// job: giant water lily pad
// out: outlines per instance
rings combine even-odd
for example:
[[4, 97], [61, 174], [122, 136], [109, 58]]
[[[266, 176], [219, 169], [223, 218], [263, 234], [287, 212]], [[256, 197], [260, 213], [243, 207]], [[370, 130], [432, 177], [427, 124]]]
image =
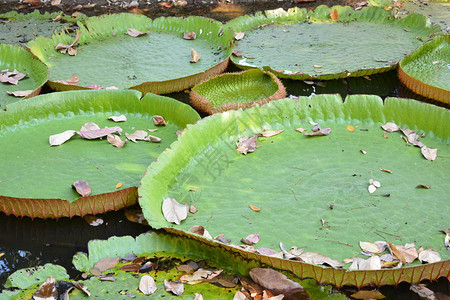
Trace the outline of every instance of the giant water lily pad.
[[450, 70], [449, 66], [450, 62], [450, 35], [447, 35], [438, 37], [422, 46], [410, 55], [401, 61], [398, 72], [400, 80], [410, 89], [416, 93], [424, 96], [433, 99], [446, 103], [450, 103]]
[[25, 91], [29, 90], [30, 94], [26, 97], [31, 97], [39, 94], [41, 88], [48, 79], [48, 68], [41, 62], [32, 56], [32, 54], [18, 46], [0, 44], [0, 71], [8, 69], [10, 71], [16, 70], [28, 76], [20, 80], [17, 85], [6, 83], [0, 83], [0, 110], [4, 110], [7, 104], [12, 103], [24, 97], [15, 97], [6, 92]]
[[[157, 299], [193, 299], [195, 293], [201, 293], [205, 299], [232, 299], [237, 290], [242, 287], [239, 283], [234, 287], [223, 287], [206, 282], [197, 284], [184, 284], [184, 291], [182, 295], [176, 296], [164, 290], [163, 283], [164, 279], [177, 282], [184, 272], [176, 270], [177, 266], [190, 262], [202, 262], [208, 264], [202, 269], [217, 270], [223, 270], [223, 274], [228, 273], [230, 277], [247, 276], [252, 268], [261, 267], [261, 263], [255, 260], [247, 260], [233, 252], [220, 248], [215, 248], [191, 239], [162, 233], [147, 233], [134, 238], [129, 236], [119, 237], [112, 237], [107, 240], [94, 240], [89, 242], [88, 246], [89, 250], [88, 254], [79, 253], [74, 256], [73, 263], [77, 270], [91, 275], [91, 271], [101, 259], [117, 257], [123, 258], [132, 255], [142, 258], [136, 263], [122, 261], [106, 271], [114, 281], [103, 281], [94, 275], [87, 280], [78, 280], [87, 287], [94, 298], [122, 299], [130, 295], [142, 299], [146, 298]], [[67, 274], [61, 271], [62, 267], [47, 264], [43, 267], [38, 267], [39, 276], [25, 278], [27, 273], [37, 269], [26, 269], [17, 271], [9, 277], [7, 287], [18, 287], [22, 289], [15, 292], [7, 290], [0, 294], [0, 299], [21, 299], [20, 296], [33, 294], [41, 283], [53, 273], [49, 270], [54, 270], [54, 277], [59, 280], [67, 280]], [[286, 271], [286, 275], [302, 285], [308, 295], [312, 299], [347, 299], [344, 295], [337, 293], [331, 293], [331, 286], [320, 286], [312, 279], [299, 280]], [[155, 279], [157, 288], [154, 294], [146, 296], [138, 291], [139, 281], [143, 275], [150, 275]], [[151, 261], [157, 266], [157, 270], [151, 270], [141, 273], [137, 270], [133, 271], [129, 268], [127, 272], [123, 270], [125, 265], [143, 265], [145, 261]], [[83, 299], [88, 297], [79, 290], [75, 290], [70, 293], [70, 299]], [[34, 284], [27, 284], [32, 280]], [[48, 277], [42, 277], [45, 273]]]
[[402, 7], [400, 11], [400, 14], [411, 12], [412, 13], [418, 13], [429, 17], [431, 21], [441, 27], [442, 31], [446, 32], [450, 32], [450, 22], [449, 18], [450, 10], [450, 3], [446, 0], [440, 1], [402, 1]]
[[236, 50], [242, 52], [242, 57], [233, 56], [232, 60], [241, 68], [252, 68], [257, 67], [272, 71], [278, 77], [297, 79], [331, 79], [369, 75], [383, 72], [393, 69], [401, 59], [418, 47], [432, 35], [439, 31], [439, 26], [430, 26], [426, 18], [417, 14], [412, 14], [401, 20], [396, 20], [390, 12], [378, 7], [367, 7], [357, 11], [347, 7], [336, 6], [331, 8], [324, 6], [319, 6], [314, 11], [308, 12], [304, 9], [293, 8], [286, 11], [280, 9], [258, 13], [253, 16], [243, 16], [227, 23], [237, 32], [244, 32], [245, 36], [237, 42]]
[[[0, 168], [5, 171], [0, 174], [0, 206], [3, 213], [24, 216], [49, 218], [100, 213], [125, 207], [136, 203], [136, 187], [149, 164], [167, 147], [177, 138], [176, 131], [184, 128], [186, 124], [196, 122], [199, 118], [198, 114], [190, 107], [171, 98], [149, 94], [139, 101], [140, 93], [136, 91], [74, 91], [43, 95], [18, 104], [8, 105], [8, 111], [3, 113], [0, 122]], [[117, 148], [108, 143], [106, 139], [86, 140], [77, 135], [60, 146], [49, 146], [49, 136], [69, 130], [80, 131], [81, 125], [94, 121], [100, 128], [119, 126], [123, 129], [122, 134], [130, 134], [137, 130], [158, 129], [150, 134], [163, 139], [159, 144], [142, 141], [135, 143], [129, 142], [122, 148]], [[72, 187], [73, 182], [86, 180], [92, 191], [91, 196], [81, 197]], [[167, 122], [167, 126], [154, 126], [152, 119], [152, 115], [162, 115]], [[107, 119], [111, 116], [122, 114], [128, 118], [126, 122], [116, 123]]]
[[[66, 22], [73, 23], [81, 20], [85, 20], [87, 16], [83, 15], [76, 18], [64, 15], [63, 13], [50, 13], [46, 12], [42, 14], [36, 9], [34, 12], [26, 14], [22, 14], [16, 11], [12, 11], [5, 14], [0, 14], [0, 43], [15, 44], [19, 44], [24, 45], [31, 40], [39, 36], [51, 37], [55, 31], [60, 31], [68, 27]], [[65, 24], [64, 24], [58, 20], [62, 20]]]
[[[142, 15], [120, 14], [88, 18], [85, 26], [79, 23], [81, 35], [77, 55], [73, 56], [60, 53], [53, 48], [60, 43], [67, 45], [73, 43], [73, 38], [64, 33], [56, 34], [51, 38], [39, 38], [29, 43], [30, 50], [50, 67], [50, 86], [57, 90], [78, 89], [87, 89], [87, 86], [99, 85], [106, 88], [111, 86], [136, 89], [144, 93], [151, 92], [159, 94], [178, 91], [191, 87], [197, 83], [221, 72], [226, 68], [231, 51], [230, 44], [232, 33], [230, 29], [222, 30], [221, 23], [202, 17], [177, 18], [173, 17], [152, 20]], [[79, 79], [78, 85], [68, 85], [54, 81], [67, 79], [75, 74]], [[196, 50], [201, 56], [200, 60], [194, 64], [190, 62], [192, 49]], [[126, 33], [131, 29], [139, 31], [144, 34], [138, 37], [132, 37]], [[196, 39], [183, 39], [183, 33], [196, 32]]]
[[278, 78], [269, 72], [265, 72], [258, 69], [254, 69], [236, 73], [230, 73], [222, 74], [198, 85], [193, 88], [190, 94], [191, 103], [196, 108], [209, 114], [221, 112], [229, 110], [250, 107], [256, 105], [261, 105], [273, 100], [285, 98], [286, 94], [284, 86]]
[[[396, 284], [402, 281], [417, 282], [425, 278], [434, 279], [448, 274], [449, 254], [444, 245], [444, 235], [438, 231], [447, 227], [447, 212], [441, 208], [447, 204], [447, 182], [450, 150], [448, 144], [450, 133], [448, 125], [450, 114], [448, 110], [412, 100], [389, 98], [384, 102], [377, 96], [348, 96], [344, 104], [338, 95], [320, 95], [312, 98], [289, 99], [274, 101], [261, 107], [250, 108], [244, 111], [231, 111], [209, 117], [188, 128], [180, 138], [150, 166], [141, 182], [139, 203], [149, 224], [155, 228], [165, 228], [171, 231], [203, 239], [187, 231], [194, 225], [204, 226], [213, 237], [223, 234], [235, 244], [250, 234], [259, 234], [261, 240], [254, 246], [278, 250], [280, 241], [287, 247], [296, 246], [342, 261], [360, 252], [359, 241], [387, 240], [397, 245], [415, 242], [417, 247], [434, 248], [441, 254], [443, 262], [421, 266], [417, 261], [398, 269], [385, 269], [377, 271], [349, 271], [313, 266], [250, 253], [246, 256], [259, 259], [278, 268], [294, 270], [299, 277], [314, 277], [320, 282], [330, 282], [337, 285]], [[427, 136], [421, 140], [429, 147], [439, 149], [436, 161], [426, 161], [418, 147], [408, 146], [398, 132], [388, 133], [386, 139], [380, 125], [393, 121], [403, 128], [409, 128]], [[161, 210], [161, 204], [165, 198], [173, 198], [184, 204], [193, 204], [198, 210], [178, 225], [167, 222]], [[258, 139], [255, 152], [244, 155], [235, 150], [237, 141], [270, 130], [285, 130], [276, 136]], [[316, 121], [324, 128], [332, 128], [328, 136], [306, 136], [293, 129], [306, 128], [310, 134]], [[381, 188], [371, 195], [368, 190], [370, 179], [381, 182]], [[421, 184], [432, 185], [430, 189], [415, 188]], [[211, 242], [217, 247], [219, 243]]]

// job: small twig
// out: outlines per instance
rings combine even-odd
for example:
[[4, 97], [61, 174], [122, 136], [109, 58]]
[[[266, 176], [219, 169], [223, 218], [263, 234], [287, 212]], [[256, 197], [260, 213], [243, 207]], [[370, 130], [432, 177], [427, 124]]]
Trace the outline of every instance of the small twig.
[[375, 230], [378, 232], [379, 232], [392, 236], [397, 237], [401, 237], [398, 235], [392, 234], [379, 230]]
[[353, 247], [353, 245], [347, 243], [343, 243], [338, 241], [328, 240], [325, 241], [331, 242], [337, 244], [345, 245], [346, 246]]
[[298, 201], [298, 199], [293, 189], [291, 189], [291, 191], [293, 194], [296, 201]]

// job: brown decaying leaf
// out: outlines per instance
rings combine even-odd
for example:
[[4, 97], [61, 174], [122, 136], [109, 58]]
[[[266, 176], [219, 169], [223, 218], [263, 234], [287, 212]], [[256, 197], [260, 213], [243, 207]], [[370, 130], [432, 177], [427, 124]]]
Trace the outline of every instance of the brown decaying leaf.
[[139, 224], [148, 225], [148, 223], [144, 216], [141, 209], [126, 209], [124, 212], [125, 217], [131, 222], [137, 223]]
[[361, 149], [360, 148], [360, 152], [365, 155], [367, 152], [365, 150]]
[[26, 77], [28, 75], [18, 72], [15, 68], [14, 71], [9, 71], [9, 69], [5, 69], [5, 70], [0, 71], [0, 82], [5, 83], [14, 84], [12, 85], [17, 85], [19, 81], [20, 80]]
[[371, 253], [377, 254], [382, 252], [382, 250], [376, 244], [368, 242], [361, 242], [359, 243], [362, 250], [366, 252]]
[[391, 132], [395, 132], [400, 130], [400, 127], [396, 124], [392, 122], [389, 122], [381, 126], [384, 131]]
[[195, 297], [194, 300], [203, 300], [203, 297], [201, 293], [195, 293]]
[[149, 275], [144, 275], [141, 279], [139, 285], [139, 289], [144, 295], [148, 295], [153, 294], [156, 290], [157, 288], [155, 280]]
[[120, 257], [105, 257], [101, 259], [94, 265], [95, 270], [96, 269], [100, 272], [104, 272], [115, 267], [119, 263], [120, 259]]
[[295, 131], [302, 133], [305, 131], [309, 130], [301, 127], [298, 128], [295, 128]]
[[388, 169], [383, 168], [379, 168], [381, 169], [379, 170], [387, 173], [391, 173], [392, 175], [393, 171]]
[[85, 293], [89, 298], [91, 294], [88, 288], [82, 283], [75, 281], [71, 281], [72, 285], [73, 285], [78, 289]]
[[331, 128], [320, 128], [320, 129], [311, 133], [306, 133], [303, 135], [308, 136], [325, 136], [330, 134], [331, 132]]
[[162, 116], [158, 115], [155, 115], [152, 117], [154, 125], [157, 126], [166, 126], [166, 122], [164, 118]]
[[72, 75], [69, 79], [65, 80], [56, 80], [53, 82], [65, 84], [68, 85], [77, 85], [79, 83], [79, 79], [76, 75]]
[[148, 134], [148, 132], [144, 130], [137, 130], [131, 134], [125, 133], [126, 138], [131, 141], [135, 143], [137, 143], [138, 140], [145, 140]]
[[305, 252], [307, 253], [302, 253], [299, 257], [301, 260], [307, 263], [320, 265], [325, 264], [326, 264], [334, 268], [339, 268], [343, 266], [344, 265], [340, 262], [336, 260], [334, 260], [326, 256], [319, 253], [313, 252]]
[[191, 275], [187, 274], [188, 275], [182, 275], [179, 279], [180, 282], [190, 284], [190, 285], [197, 284], [202, 282], [206, 282], [212, 279], [220, 274], [223, 270], [219, 270], [213, 271], [203, 269], [199, 269], [196, 271]]
[[267, 289], [272, 291], [277, 294], [292, 294], [301, 293], [305, 291], [303, 287], [298, 283], [288, 278], [283, 274], [279, 272], [269, 268], [252, 268], [249, 273], [252, 280], [261, 286]]
[[160, 143], [162, 141], [161, 138], [151, 135], [148, 135], [146, 139], [144, 140], [147, 141], [154, 143]]
[[89, 123], [84, 123], [81, 128], [80, 131], [99, 130], [101, 129], [97, 124], [92, 122], [87, 122]]
[[415, 187], [417, 188], [430, 189], [431, 187], [431, 185], [428, 185], [420, 184]]
[[184, 284], [166, 280], [164, 280], [164, 287], [167, 292], [172, 292], [174, 295], [179, 296], [183, 294], [184, 290]]
[[70, 139], [75, 135], [76, 131], [72, 130], [68, 130], [61, 133], [53, 135], [50, 136], [49, 139], [50, 146], [58, 146], [64, 143]]
[[241, 240], [244, 244], [251, 245], [258, 243], [260, 238], [259, 234], [249, 234], [246, 238], [242, 238]]
[[254, 205], [251, 204], [249, 205], [250, 209], [251, 209], [256, 212], [259, 212], [261, 209], [258, 207]]
[[76, 190], [78, 194], [79, 194], [83, 197], [88, 196], [91, 194], [91, 189], [87, 181], [83, 180], [78, 180], [80, 181], [75, 181], [72, 185]]
[[15, 97], [26, 97], [30, 95], [33, 91], [34, 90], [26, 90], [22, 91], [7, 91], [7, 94], [10, 95], [11, 95]]
[[197, 234], [206, 238], [212, 240], [212, 238], [208, 231], [202, 226], [197, 225], [192, 227], [188, 230], [191, 232]]
[[191, 57], [190, 62], [192, 63], [196, 63], [200, 60], [201, 56], [195, 49], [191, 49]]
[[195, 214], [197, 212], [197, 208], [193, 205], [190, 205], [189, 208], [189, 212], [193, 214]]
[[418, 252], [414, 244], [406, 244], [405, 246], [399, 245], [395, 245], [396, 249], [401, 252], [404, 258], [406, 263], [410, 263], [414, 261], [417, 257], [418, 259]]
[[271, 130], [269, 131], [263, 131], [261, 134], [261, 136], [266, 137], [271, 137], [279, 134], [283, 132], [285, 130]]
[[118, 135], [112, 134], [108, 134], [107, 137], [107, 141], [114, 146], [119, 148], [123, 148], [123, 147], [127, 141], [128, 140], [122, 141], [122, 140]]
[[126, 34], [132, 37], [139, 37], [145, 35], [146, 35], [150, 32], [149, 31], [145, 32], [142, 32], [136, 29], [131, 28], [127, 30]]
[[125, 115], [121, 115], [117, 116], [112, 116], [108, 117], [108, 120], [111, 120], [115, 122], [123, 122], [127, 121], [127, 119]]
[[140, 264], [136, 264], [132, 263], [133, 264], [129, 264], [121, 266], [119, 269], [125, 272], [137, 272], [141, 269], [141, 265]]
[[118, 182], [115, 187], [117, 189], [121, 188], [122, 187], [122, 183], [120, 182]]
[[97, 217], [93, 215], [87, 214], [89, 215], [85, 215], [83, 218], [88, 224], [95, 227], [100, 225], [104, 223], [103, 219]]
[[435, 250], [430, 248], [431, 249], [427, 249], [419, 253], [418, 257], [421, 263], [432, 263], [436, 262], [441, 261], [441, 257], [439, 253]]
[[77, 55], [77, 51], [74, 47], [75, 44], [80, 40], [81, 36], [81, 31], [78, 31], [76, 34], [74, 41], [71, 44], [67, 45], [60, 43], [53, 48], [63, 54], [67, 54], [66, 53], [72, 56], [73, 56]]
[[240, 39], [244, 38], [245, 34], [245, 32], [235, 32], [234, 35], [235, 40], [242, 40]]
[[192, 40], [196, 39], [196, 33], [194, 32], [188, 32], [183, 34], [183, 38], [187, 40]]
[[431, 290], [427, 288], [425, 284], [419, 284], [415, 285], [415, 284], [410, 286], [410, 290], [419, 295], [419, 297], [423, 298], [424, 299], [433, 300], [437, 299], [434, 292]]
[[424, 145], [421, 149], [421, 152], [424, 157], [428, 160], [433, 161], [437, 158], [437, 150], [439, 149], [433, 148], [429, 148], [425, 146]]
[[235, 56], [239, 57], [243, 55], [243, 52], [242, 51], [234, 50], [233, 50], [232, 54]]
[[239, 139], [239, 140], [236, 144], [237, 148], [236, 150], [241, 153], [245, 155], [248, 153], [253, 152], [256, 150], [257, 146], [257, 140], [258, 134], [257, 136], [256, 134], [251, 137], [246, 137], [248, 136]]
[[444, 244], [447, 250], [450, 250], [450, 229], [443, 229], [445, 230], [441, 230], [439, 231], [447, 235], [445, 237], [444, 240]]
[[356, 299], [370, 300], [371, 299], [381, 299], [386, 298], [382, 293], [377, 290], [361, 290], [357, 292], [350, 296]]
[[368, 260], [361, 259], [357, 261], [358, 269], [363, 270], [380, 270], [381, 268], [381, 261], [379, 256], [374, 255], [367, 259]]
[[54, 277], [50, 276], [39, 288], [35, 293], [34, 292], [33, 299], [39, 300], [37, 299], [48, 300], [54, 300], [58, 299], [58, 292], [55, 285], [56, 281]]
[[102, 129], [79, 131], [76, 133], [79, 135], [83, 138], [88, 140], [101, 138], [113, 133], [117, 133], [115, 132], [121, 133], [123, 128], [119, 127], [115, 126], [116, 127], [106, 127]]
[[401, 251], [398, 250], [392, 243], [388, 242], [388, 245], [393, 255], [403, 263], [401, 264], [406, 264], [406, 260]]
[[176, 224], [179, 225], [181, 221], [187, 218], [188, 212], [188, 205], [186, 204], [182, 204], [178, 203], [175, 199], [171, 198], [167, 198], [163, 200], [162, 208], [163, 214], [165, 218], [168, 222], [171, 222]]
[[240, 291], [236, 291], [235, 296], [234, 294], [233, 300], [246, 300], [248, 299], [246, 295], [244, 293]]
[[330, 12], [330, 16], [332, 20], [337, 21], [338, 19], [338, 11], [335, 9]]

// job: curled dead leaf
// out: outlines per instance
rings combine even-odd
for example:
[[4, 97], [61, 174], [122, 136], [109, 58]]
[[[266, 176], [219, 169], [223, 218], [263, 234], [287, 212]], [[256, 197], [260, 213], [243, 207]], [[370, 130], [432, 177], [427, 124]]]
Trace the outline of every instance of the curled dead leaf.
[[121, 115], [117, 116], [112, 116], [108, 117], [108, 120], [111, 120], [115, 122], [123, 122], [127, 121], [127, 119], [125, 115]]
[[70, 44], [66, 45], [61, 43], [58, 44], [53, 48], [63, 54], [67, 54], [66, 53], [72, 56], [74, 56], [77, 54], [77, 50], [74, 47], [75, 44], [80, 40], [81, 36], [81, 31], [78, 31], [76, 34], [74, 41]]
[[384, 131], [391, 132], [395, 132], [400, 130], [400, 127], [396, 124], [392, 122], [389, 122], [381, 126]]
[[33, 295], [33, 299], [45, 299], [54, 300], [58, 299], [58, 292], [55, 285], [56, 281], [54, 277], [50, 276], [39, 288]]
[[123, 148], [123, 147], [127, 141], [128, 140], [122, 141], [122, 140], [118, 135], [112, 134], [108, 134], [107, 137], [107, 141], [114, 146], [119, 148]]
[[251, 204], [249, 205], [250, 209], [251, 209], [256, 212], [259, 212], [261, 209], [258, 207], [254, 205]]
[[330, 16], [332, 20], [337, 21], [338, 19], [338, 13], [337, 9], [333, 9], [330, 13]]
[[192, 227], [188, 230], [191, 232], [197, 234], [206, 238], [212, 240], [212, 238], [208, 231], [202, 226], [197, 225]]
[[188, 40], [192, 40], [196, 39], [196, 33], [194, 32], [188, 32], [183, 34], [183, 38]]
[[257, 146], [257, 139], [258, 135], [253, 135], [252, 137], [248, 137], [248, 136], [241, 138], [239, 140], [236, 144], [237, 148], [236, 150], [241, 153], [245, 155], [248, 153], [253, 152], [256, 150]]
[[94, 265], [94, 268], [98, 270], [101, 273], [109, 270], [115, 267], [116, 267], [120, 260], [120, 257], [105, 257], [101, 259]]
[[428, 185], [420, 184], [415, 187], [417, 188], [430, 189], [431, 187], [431, 185]]
[[428, 160], [433, 161], [437, 158], [437, 150], [439, 149], [433, 148], [429, 148], [425, 146], [424, 145], [421, 149], [421, 152], [424, 157]]
[[166, 126], [166, 122], [164, 118], [163, 117], [158, 115], [155, 115], [152, 117], [154, 125], [157, 126]]
[[7, 94], [10, 95], [14, 96], [15, 97], [26, 97], [30, 95], [32, 92], [33, 94], [33, 90], [25, 90], [23, 91], [7, 91]]
[[76, 131], [72, 130], [68, 130], [61, 133], [53, 135], [50, 136], [49, 139], [50, 146], [58, 146], [64, 143], [70, 139], [75, 135]]
[[301, 127], [298, 128], [295, 128], [295, 131], [302, 133], [305, 131], [309, 130]]
[[435, 250], [430, 248], [431, 249], [427, 249], [419, 253], [418, 257], [421, 263], [432, 263], [441, 261], [441, 257], [439, 253]]
[[144, 140], [146, 139], [148, 134], [147, 131], [143, 130], [137, 130], [131, 134], [125, 133], [126, 138], [131, 141], [135, 143], [137, 143], [138, 140]]
[[186, 204], [181, 204], [177, 202], [174, 198], [167, 198], [163, 200], [162, 208], [163, 214], [165, 218], [168, 222], [171, 222], [176, 224], [179, 225], [181, 221], [187, 218], [188, 210], [188, 205]]
[[307, 263], [320, 265], [325, 264], [326, 264], [334, 268], [340, 268], [344, 265], [342, 263], [336, 260], [334, 260], [322, 254], [314, 252], [305, 252], [300, 255], [299, 258], [303, 261]]
[[202, 269], [200, 268], [191, 275], [187, 274], [186, 275], [182, 275], [179, 279], [180, 282], [190, 284], [190, 285], [197, 284], [202, 282], [206, 282], [212, 279], [220, 274], [224, 270], [209, 271], [211, 270]]
[[279, 134], [283, 132], [285, 130], [271, 130], [269, 131], [263, 131], [261, 134], [261, 136], [266, 137], [271, 137]]
[[148, 295], [153, 294], [156, 290], [157, 288], [155, 280], [149, 275], [144, 275], [141, 279], [139, 285], [139, 289], [144, 295]]
[[196, 63], [200, 60], [201, 56], [195, 49], [191, 49], [191, 57], [190, 62], [192, 63]]
[[357, 299], [369, 300], [372, 299], [381, 299], [386, 298], [382, 293], [376, 290], [359, 290], [359, 291], [351, 295], [352, 298]]
[[126, 34], [132, 37], [138, 37], [146, 35], [150, 32], [149, 31], [145, 32], [142, 32], [136, 29], [131, 28], [127, 30]]
[[166, 280], [164, 280], [164, 287], [167, 292], [172, 292], [174, 295], [179, 296], [183, 294], [184, 290], [184, 284]]
[[302, 293], [306, 290], [298, 283], [288, 278], [283, 274], [279, 272], [269, 268], [252, 268], [249, 273], [252, 280], [261, 286], [277, 294], [291, 294]]
[[247, 238], [242, 238], [241, 240], [244, 244], [251, 245], [258, 243], [260, 238], [259, 234], [251, 234], [246, 237]]
[[78, 131], [77, 134], [81, 136], [84, 139], [88, 139], [88, 140], [101, 138], [113, 133], [117, 132], [120, 133], [122, 132], [122, 128], [116, 126], [114, 127], [106, 127], [103, 129], [90, 130], [82, 131]]
[[311, 133], [306, 133], [303, 135], [308, 136], [326, 136], [330, 134], [331, 132], [331, 128], [322, 128], [318, 129], [318, 130]]
[[91, 188], [87, 182], [88, 181], [82, 180], [78, 181], [75, 181], [72, 185], [76, 190], [78, 194], [79, 194], [83, 197], [88, 196], [91, 194]]
[[379, 168], [381, 169], [379, 170], [387, 173], [391, 173], [392, 175], [393, 171], [388, 169], [383, 168]]
[[117, 189], [121, 188], [123, 184], [120, 182], [118, 182], [115, 187]]

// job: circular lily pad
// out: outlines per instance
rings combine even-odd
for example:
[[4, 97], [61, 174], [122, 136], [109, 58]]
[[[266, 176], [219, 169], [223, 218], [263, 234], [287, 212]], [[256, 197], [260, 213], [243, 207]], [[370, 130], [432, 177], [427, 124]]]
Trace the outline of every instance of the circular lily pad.
[[401, 81], [410, 89], [416, 93], [432, 99], [446, 103], [450, 103], [450, 44], [450, 35], [447, 35], [438, 37], [422, 46], [400, 62], [398, 73]]
[[[233, 56], [231, 60], [241, 68], [261, 68], [269, 70], [279, 77], [295, 79], [321, 79], [325, 80], [339, 78], [364, 76], [384, 72], [395, 68], [399, 61], [425, 41], [429, 40], [429, 36], [439, 31], [439, 26], [429, 26], [425, 17], [417, 14], [412, 14], [401, 20], [396, 20], [390, 12], [378, 7], [369, 7], [356, 11], [348, 7], [337, 6], [332, 8], [324, 6], [318, 6], [315, 11], [308, 12], [304, 9], [293, 8], [286, 11], [280, 9], [258, 13], [254, 16], [243, 16], [229, 22], [228, 25], [232, 27], [236, 33], [245, 33], [244, 38], [237, 40], [236, 51], [242, 52], [242, 56]], [[235, 34], [240, 39], [242, 34]]]
[[[244, 111], [231, 111], [209, 117], [188, 128], [180, 138], [150, 166], [141, 182], [139, 203], [150, 226], [192, 236], [188, 231], [194, 225], [204, 226], [213, 237], [222, 234], [235, 245], [250, 234], [259, 234], [260, 240], [254, 247], [268, 248], [278, 251], [280, 241], [287, 250], [292, 246], [319, 253], [340, 261], [353, 257], [361, 251], [359, 243], [383, 240], [399, 245], [414, 243], [417, 247], [432, 248], [439, 252], [443, 261], [428, 265], [421, 265], [418, 260], [399, 269], [384, 269], [376, 271], [353, 271], [313, 268], [306, 264], [253, 254], [248, 254], [276, 267], [295, 270], [299, 277], [313, 277], [322, 282], [331, 282], [336, 285], [397, 284], [402, 281], [415, 282], [447, 275], [450, 255], [444, 245], [444, 235], [438, 231], [447, 228], [447, 211], [442, 209], [448, 201], [448, 172], [450, 168], [449, 129], [450, 114], [448, 110], [408, 99], [388, 98], [384, 102], [377, 96], [348, 96], [344, 104], [338, 95], [319, 95], [312, 98], [289, 99], [273, 101], [261, 107], [250, 108]], [[420, 140], [429, 147], [439, 149], [436, 161], [425, 160], [420, 149], [404, 142], [399, 132], [385, 133], [380, 126], [387, 122], [395, 122], [402, 128], [408, 128], [424, 135]], [[193, 204], [198, 210], [177, 225], [167, 222], [161, 210], [163, 199], [172, 198], [183, 204]], [[259, 137], [254, 152], [244, 155], [238, 152], [236, 143], [246, 137], [272, 130], [285, 130], [279, 134], [271, 137]], [[323, 129], [330, 128], [332, 132], [325, 136], [308, 136], [293, 129], [305, 128], [309, 134], [318, 122]], [[373, 194], [368, 191], [371, 180], [379, 181], [381, 185]], [[222, 244], [212, 241], [216, 248]], [[420, 185], [432, 186], [428, 190]]]
[[254, 69], [236, 73], [232, 73], [222, 74], [198, 85], [193, 88], [190, 94], [191, 102], [194, 107], [209, 114], [217, 113], [229, 110], [250, 107], [257, 104], [261, 105], [277, 99], [285, 98], [286, 94], [284, 86], [278, 78], [269, 72], [265, 72], [258, 69]]
[[[54, 35], [52, 39], [44, 38], [39, 38], [29, 43], [29, 49], [50, 67], [50, 86], [56, 90], [79, 89], [86, 89], [93, 86], [109, 87], [114, 86], [121, 89], [129, 88], [138, 90], [144, 93], [151, 92], [159, 94], [179, 91], [193, 86], [199, 82], [224, 71], [228, 63], [228, 58], [231, 52], [229, 46], [232, 35], [231, 29], [222, 30], [222, 23], [201, 17], [178, 18], [172, 17], [152, 20], [142, 15], [120, 14], [88, 18], [86, 25], [80, 24], [80, 40], [73, 47], [77, 51], [76, 55], [63, 54], [54, 49], [59, 43], [70, 46], [75, 40], [64, 33]], [[74, 85], [58, 82], [56, 80], [66, 80], [75, 74], [80, 81]], [[202, 57], [195, 63], [190, 62], [192, 48]], [[126, 33], [131, 29], [141, 32], [142, 36], [132, 37]], [[184, 33], [195, 32], [196, 39], [183, 39]]]
[[[189, 106], [170, 98], [148, 94], [140, 101], [140, 93], [136, 91], [74, 91], [42, 95], [18, 104], [8, 105], [8, 111], [3, 113], [0, 122], [0, 169], [8, 171], [0, 173], [0, 209], [5, 213], [14, 215], [47, 218], [101, 213], [122, 208], [136, 203], [136, 187], [149, 164], [177, 138], [176, 131], [184, 128], [187, 123], [195, 123], [199, 118], [198, 114]], [[151, 143], [146, 141], [128, 142], [121, 148], [114, 147], [105, 139], [86, 140], [77, 134], [60, 146], [50, 146], [48, 137], [70, 130], [79, 131], [82, 125], [89, 122], [94, 122], [101, 128], [118, 126], [123, 129], [122, 134], [131, 134], [137, 130], [143, 130], [163, 140], [159, 143]], [[90, 196], [82, 197], [72, 187], [73, 182], [83, 180], [88, 183], [92, 192]], [[155, 126], [152, 120], [152, 115], [162, 115], [165, 119], [167, 126]], [[109, 116], [126, 115], [127, 121], [118, 123], [108, 120]], [[155, 133], [147, 129], [158, 129]]]
[[0, 110], [5, 110], [7, 105], [25, 97], [16, 97], [7, 93], [9, 92], [28, 91], [27, 98], [35, 96], [39, 94], [42, 87], [48, 78], [48, 68], [40, 61], [34, 57], [29, 52], [18, 46], [0, 44], [0, 71], [7, 70], [12, 71], [16, 70], [21, 73], [27, 75], [23, 79], [19, 80], [17, 84], [4, 83], [0, 82]]

